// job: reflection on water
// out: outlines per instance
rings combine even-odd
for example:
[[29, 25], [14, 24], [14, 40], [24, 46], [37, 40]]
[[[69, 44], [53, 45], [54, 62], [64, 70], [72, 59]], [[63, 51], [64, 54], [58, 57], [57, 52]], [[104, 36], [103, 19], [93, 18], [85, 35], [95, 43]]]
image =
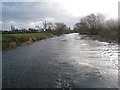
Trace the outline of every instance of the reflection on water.
[[74, 33], [70, 34], [65, 34], [58, 37], [56, 37], [44, 40], [38, 41], [31, 45], [19, 47], [15, 49], [6, 51], [3, 52], [3, 87], [11, 87], [16, 88], [14, 87], [23, 88], [47, 88], [51, 87], [57, 88], [66, 87], [87, 88], [117, 88], [118, 86], [118, 45], [114, 44], [110, 44], [105, 42], [98, 42], [100, 41], [90, 39], [88, 36], [82, 35], [78, 35], [77, 33]]

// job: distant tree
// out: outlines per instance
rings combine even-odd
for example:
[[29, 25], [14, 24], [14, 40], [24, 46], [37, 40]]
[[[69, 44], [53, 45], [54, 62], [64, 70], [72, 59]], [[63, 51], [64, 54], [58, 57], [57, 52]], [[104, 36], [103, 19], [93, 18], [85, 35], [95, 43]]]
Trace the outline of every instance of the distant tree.
[[99, 33], [100, 28], [102, 28], [102, 26], [104, 23], [104, 16], [101, 14], [96, 14], [98, 15], [92, 14], [89, 15], [85, 17], [81, 18], [80, 22], [76, 23], [74, 29], [76, 29], [80, 32], [78, 33], [87, 33], [91, 35], [95, 35]]
[[74, 30], [76, 30], [81, 34], [97, 35], [98, 35], [106, 39], [107, 40], [112, 40], [119, 41], [120, 43], [120, 36], [118, 34], [120, 30], [120, 22], [119, 24], [120, 20], [118, 19], [119, 20], [112, 19], [106, 20], [104, 16], [105, 15], [99, 14], [89, 14], [88, 16], [81, 18], [80, 22], [76, 23], [74, 27]]
[[63, 23], [55, 23], [56, 27], [55, 25], [55, 30], [57, 35], [64, 34], [67, 29], [68, 29], [66, 25]]
[[97, 30], [96, 32], [97, 26], [96, 28], [97, 24], [97, 16], [95, 14], [91, 14], [86, 17], [86, 22], [88, 26], [90, 34], [93, 35], [98, 34]]
[[38, 32], [39, 32], [43, 31], [41, 27], [38, 25], [36, 27]]
[[52, 23], [50, 22], [47, 23], [46, 31], [51, 32], [52, 30]]
[[89, 33], [89, 29], [86, 23], [81, 21], [81, 22], [75, 24], [74, 29], [75, 30], [77, 31], [75, 32], [79, 32], [81, 34], [88, 34]]
[[46, 31], [47, 29], [47, 21], [45, 20], [46, 21], [41, 20], [43, 25], [43, 30]]
[[11, 30], [14, 31], [15, 30], [15, 26], [11, 25]]
[[[107, 20], [104, 25], [104, 31], [101, 32], [103, 32], [102, 35], [103, 33], [106, 34], [107, 37], [115, 40], [118, 40], [118, 33], [119, 33], [118, 29], [119, 27], [118, 20], [117, 20], [109, 19], [111, 20]], [[108, 33], [109, 31], [109, 35]]]
[[68, 29], [71, 30], [70, 26]]

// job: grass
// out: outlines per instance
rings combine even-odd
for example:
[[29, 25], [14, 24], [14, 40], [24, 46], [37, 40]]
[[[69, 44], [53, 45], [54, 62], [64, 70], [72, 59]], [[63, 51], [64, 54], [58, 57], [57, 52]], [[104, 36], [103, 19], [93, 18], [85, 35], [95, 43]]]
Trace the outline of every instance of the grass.
[[[3, 50], [6, 49], [18, 46], [21, 46], [21, 43], [23, 43], [27, 41], [32, 40], [32, 42], [43, 39], [53, 36], [51, 33], [27, 33], [23, 34], [3, 34], [2, 37], [2, 48]], [[14, 42], [14, 45], [10, 44], [12, 45], [9, 44]]]

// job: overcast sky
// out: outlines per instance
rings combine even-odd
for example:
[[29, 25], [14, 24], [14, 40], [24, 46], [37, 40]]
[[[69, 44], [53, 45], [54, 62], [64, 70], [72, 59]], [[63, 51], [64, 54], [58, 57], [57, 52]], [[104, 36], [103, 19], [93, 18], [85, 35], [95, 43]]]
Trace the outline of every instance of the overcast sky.
[[14, 25], [15, 27], [20, 29], [25, 28], [34, 28], [36, 25], [41, 24], [40, 20], [45, 20], [48, 22], [54, 22], [52, 23], [58, 22], [62, 22], [71, 27], [73, 27], [75, 23], [77, 23], [80, 19], [82, 17], [92, 13], [100, 13], [104, 15], [105, 15], [106, 18], [117, 18], [118, 14], [118, 1], [120, 0], [53, 0], [55, 1], [47, 0], [46, 1], [40, 0], [29, 0], [29, 3], [28, 0], [11, 0], [11, 3], [10, 0], [3, 0], [2, 5], [2, 21], [0, 21], [0, 24], [2, 24], [2, 28], [5, 30], [8, 29], [6, 30], [10, 29], [10, 25]]

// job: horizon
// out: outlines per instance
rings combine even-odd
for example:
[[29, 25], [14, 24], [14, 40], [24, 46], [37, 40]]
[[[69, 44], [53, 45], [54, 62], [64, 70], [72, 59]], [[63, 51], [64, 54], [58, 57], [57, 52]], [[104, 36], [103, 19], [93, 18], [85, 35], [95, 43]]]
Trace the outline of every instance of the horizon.
[[[91, 1], [87, 1], [75, 0], [77, 1], [71, 0], [69, 1], [67, 0], [63, 2], [62, 0], [61, 1], [55, 0], [57, 1], [49, 0], [45, 1], [41, 0], [39, 3], [38, 0], [30, 0], [36, 2], [23, 2], [23, 0], [21, 1], [19, 2], [15, 2], [15, 0], [12, 1], [14, 2], [10, 2], [6, 0], [3, 0], [2, 5], [2, 19], [3, 19], [0, 23], [2, 26], [2, 30], [10, 30], [10, 26], [13, 25], [17, 28], [20, 29], [36, 28], [34, 27], [39, 24], [42, 28], [42, 22], [41, 24], [40, 20], [45, 20], [48, 22], [57, 23], [55, 22], [60, 22], [65, 23], [68, 27], [73, 28], [73, 27], [80, 19], [81, 18], [88, 15], [92, 13], [96, 14], [100, 14], [99, 13], [103, 15], [108, 19], [116, 19], [118, 16], [118, 9], [117, 4], [118, 6], [118, 0], [112, 0], [108, 2], [107, 4], [108, 0], [104, 1], [104, 4], [103, 1], [97, 1], [93, 0]], [[24, 1], [28, 1], [26, 0], [24, 0]], [[102, 4], [102, 8], [101, 6]]]

